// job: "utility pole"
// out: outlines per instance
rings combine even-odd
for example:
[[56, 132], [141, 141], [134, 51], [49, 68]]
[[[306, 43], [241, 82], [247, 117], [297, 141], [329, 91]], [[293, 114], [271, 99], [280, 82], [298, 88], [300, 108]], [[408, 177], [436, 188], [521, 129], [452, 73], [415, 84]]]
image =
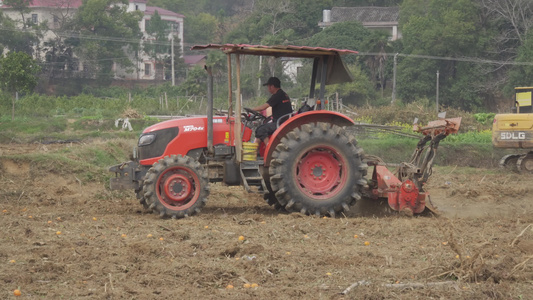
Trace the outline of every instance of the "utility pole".
[[437, 75], [436, 88], [436, 110], [438, 116], [439, 110], [439, 72], [437, 69], [436, 77]]
[[170, 33], [171, 39], [171, 70], [172, 86], [175, 86], [175, 78], [174, 61], [174, 37], [173, 33]]
[[394, 58], [393, 63], [394, 61], [393, 68], [393, 81], [392, 94], [392, 98], [391, 103], [392, 105], [395, 101], [396, 99], [396, 80], [397, 62], [397, 58], [398, 54], [397, 52], [394, 56]]
[[[261, 76], [259, 76], [258, 81], [258, 87], [257, 96], [260, 97], [261, 95]], [[259, 56], [259, 74], [261, 74], [262, 64], [262, 56]]]

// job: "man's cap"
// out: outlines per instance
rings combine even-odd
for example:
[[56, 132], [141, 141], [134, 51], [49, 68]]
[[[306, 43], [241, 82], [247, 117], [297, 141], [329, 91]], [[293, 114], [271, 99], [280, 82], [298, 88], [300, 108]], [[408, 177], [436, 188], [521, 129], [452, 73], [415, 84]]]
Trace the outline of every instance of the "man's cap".
[[263, 86], [272, 85], [279, 88], [281, 84], [280, 80], [276, 77], [270, 77], [267, 82], [263, 84]]

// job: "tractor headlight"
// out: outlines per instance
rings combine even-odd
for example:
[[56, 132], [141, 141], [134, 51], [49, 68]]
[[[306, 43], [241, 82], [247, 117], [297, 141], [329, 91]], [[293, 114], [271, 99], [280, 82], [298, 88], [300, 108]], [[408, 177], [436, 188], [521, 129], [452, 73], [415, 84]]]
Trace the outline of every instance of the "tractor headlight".
[[145, 135], [144, 135], [139, 138], [138, 144], [139, 148], [141, 146], [145, 146], [150, 144], [154, 142], [156, 137], [155, 134], [147, 134]]

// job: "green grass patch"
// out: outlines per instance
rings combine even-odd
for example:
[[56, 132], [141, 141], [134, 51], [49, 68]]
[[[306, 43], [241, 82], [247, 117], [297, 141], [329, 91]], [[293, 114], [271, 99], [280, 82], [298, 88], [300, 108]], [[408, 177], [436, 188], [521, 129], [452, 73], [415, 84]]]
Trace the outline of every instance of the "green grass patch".
[[135, 141], [122, 139], [114, 139], [106, 141], [96, 141], [90, 144], [76, 144], [53, 151], [47, 152], [36, 152], [21, 154], [3, 155], [2, 159], [20, 162], [29, 162], [34, 177], [44, 173], [51, 173], [67, 177], [70, 176], [75, 176], [82, 181], [88, 181], [107, 182], [111, 174], [107, 172], [108, 167], [128, 160]]
[[77, 119], [72, 119], [65, 116], [47, 118], [39, 117], [33, 118], [19, 117], [12, 121], [6, 117], [0, 117], [0, 143], [42, 143], [46, 144], [51, 143], [76, 142], [85, 141], [96, 138], [105, 139], [123, 138], [136, 140], [142, 131], [147, 127], [160, 121], [154, 118], [130, 119], [133, 131], [124, 130], [115, 126], [115, 119], [103, 119], [97, 116], [88, 116]]
[[[434, 162], [435, 165], [467, 166], [481, 168], [496, 168], [501, 157], [509, 152], [508, 150], [498, 149], [494, 148], [491, 143], [491, 136], [490, 131], [485, 131], [481, 132], [470, 132], [454, 135], [450, 135], [440, 142]], [[359, 144], [367, 155], [374, 155], [382, 158], [385, 162], [392, 163], [397, 163], [409, 161], [418, 143], [418, 139], [402, 137], [389, 134], [379, 134], [377, 138], [358, 138]]]
[[2, 117], [0, 120], [0, 131], [5, 132], [10, 132], [20, 134], [33, 134], [41, 132], [61, 132], [67, 129], [67, 120], [63, 118], [37, 118], [19, 117], [12, 121], [7, 117]]

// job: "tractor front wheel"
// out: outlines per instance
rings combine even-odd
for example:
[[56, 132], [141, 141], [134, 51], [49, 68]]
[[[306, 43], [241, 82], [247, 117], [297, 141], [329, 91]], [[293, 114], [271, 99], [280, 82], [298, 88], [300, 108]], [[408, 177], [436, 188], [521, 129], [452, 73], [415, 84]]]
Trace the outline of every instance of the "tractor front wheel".
[[202, 167], [200, 163], [187, 156], [173, 155], [172, 156], [161, 159], [150, 168], [145, 178], [143, 187], [144, 195], [144, 199], [149, 208], [162, 217], [183, 218], [200, 212], [201, 208], [205, 206], [209, 192], [207, 171]]
[[142, 205], [144, 209], [149, 210], [150, 210], [149, 206], [144, 196], [143, 186], [142, 182], [140, 187], [135, 189], [136, 198], [138, 199], [140, 204]]
[[333, 217], [342, 212], [349, 210], [349, 206], [361, 197], [361, 189], [366, 183], [363, 178], [366, 174], [367, 167], [362, 163], [362, 150], [356, 146], [356, 141], [348, 132], [339, 126], [328, 123], [318, 122], [319, 123], [306, 124], [288, 133], [281, 141], [273, 152], [269, 170], [271, 186], [279, 203], [289, 211], [298, 211], [305, 214], [326, 215]]

